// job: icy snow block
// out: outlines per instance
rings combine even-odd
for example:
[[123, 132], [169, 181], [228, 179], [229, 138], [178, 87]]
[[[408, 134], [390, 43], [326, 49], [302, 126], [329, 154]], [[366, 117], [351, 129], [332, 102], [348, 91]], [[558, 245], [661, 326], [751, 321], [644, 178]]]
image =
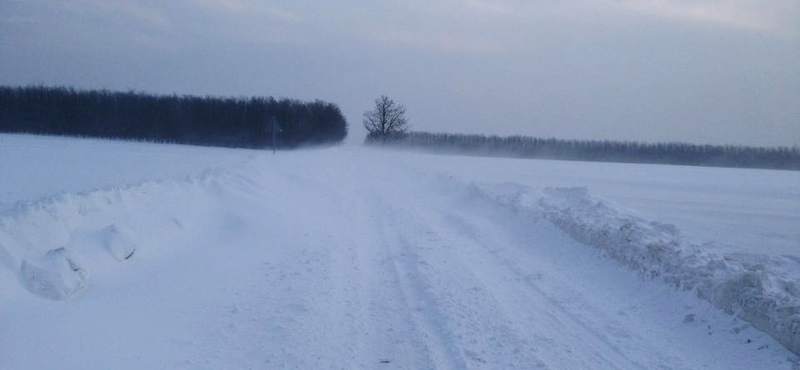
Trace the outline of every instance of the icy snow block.
[[65, 248], [59, 248], [47, 252], [36, 264], [24, 259], [21, 266], [20, 277], [23, 286], [33, 293], [42, 297], [54, 300], [63, 300], [70, 299], [87, 288], [86, 272], [69, 254]]
[[108, 251], [116, 260], [121, 261], [126, 260], [132, 257], [137, 247], [127, 237], [128, 233], [121, 231], [120, 228], [115, 225], [111, 225], [103, 229], [103, 243]]
[[769, 278], [765, 271], [748, 271], [736, 274], [730, 277], [725, 281], [712, 287], [710, 293], [707, 287], [698, 290], [698, 296], [710, 300], [714, 305], [730, 314], [734, 314], [750, 323], [756, 328], [769, 334], [794, 353], [800, 354], [800, 306], [790, 303], [790, 298], [774, 296], [766, 288]]

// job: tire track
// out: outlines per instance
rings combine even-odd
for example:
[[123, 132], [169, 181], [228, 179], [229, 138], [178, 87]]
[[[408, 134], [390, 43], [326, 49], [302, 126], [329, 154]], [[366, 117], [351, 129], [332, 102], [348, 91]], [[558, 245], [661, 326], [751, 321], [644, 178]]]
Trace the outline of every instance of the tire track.
[[514, 368], [527, 369], [550, 368], [531, 348], [528, 339], [520, 335], [511, 322], [502, 312], [497, 301], [493, 298], [462, 259], [451, 237], [445, 237], [434, 226], [440, 226], [421, 221], [421, 215], [430, 210], [414, 206], [401, 209], [388, 208], [384, 211], [396, 242], [390, 244], [397, 269], [403, 279], [403, 286], [411, 300], [424, 302], [416, 321], [430, 334], [428, 344], [436, 358], [437, 368], [451, 369]]
[[[478, 232], [474, 226], [461, 217], [448, 212], [445, 216], [451, 224], [455, 219], [455, 227], [462, 229], [466, 227], [470, 229], [460, 233], [470, 237], [462, 237], [461, 245], [468, 246], [469, 253], [468, 264], [480, 263], [480, 268], [471, 269], [487, 287], [502, 287], [502, 289], [494, 288], [491, 292], [505, 312], [526, 312], [522, 315], [508, 315], [518, 321], [516, 326], [526, 335], [540, 338], [539, 344], [549, 348], [545, 357], [551, 357], [549, 363], [568, 364], [577, 368], [589, 366], [613, 369], [649, 369], [671, 361], [670, 369], [682, 369], [687, 367], [674, 359], [667, 360], [655, 347], [647, 346], [648, 357], [657, 359], [648, 363], [644, 363], [629, 356], [607, 335], [596, 328], [596, 323], [589, 323], [575, 310], [590, 310], [589, 315], [597, 321], [612, 322], [616, 321], [587, 303], [577, 293], [569, 293], [567, 288], [556, 290], [569, 296], [561, 299], [545, 291], [539, 286], [541, 278], [530, 270], [520, 270], [520, 260], [511, 260], [503, 254], [504, 248], [519, 248], [511, 243], [503, 242], [503, 249], [497, 246], [498, 241], [485, 239], [489, 233]], [[559, 333], [557, 338], [542, 338], [536, 332], [536, 328], [544, 328], [546, 333]], [[622, 328], [620, 335], [634, 336]]]
[[397, 228], [397, 222], [392, 209], [383, 205], [381, 200], [377, 200], [376, 207], [379, 218], [376, 222], [380, 242], [379, 254], [380, 266], [389, 271], [390, 280], [401, 297], [402, 304], [399, 308], [404, 311], [407, 318], [413, 326], [412, 330], [417, 347], [424, 350], [425, 360], [419, 360], [416, 368], [451, 370], [465, 369], [466, 365], [459, 349], [453, 340], [453, 333], [449, 331], [446, 325], [446, 317], [440, 312], [434, 297], [429, 294], [429, 286], [422, 280], [415, 266], [419, 262], [417, 257]]

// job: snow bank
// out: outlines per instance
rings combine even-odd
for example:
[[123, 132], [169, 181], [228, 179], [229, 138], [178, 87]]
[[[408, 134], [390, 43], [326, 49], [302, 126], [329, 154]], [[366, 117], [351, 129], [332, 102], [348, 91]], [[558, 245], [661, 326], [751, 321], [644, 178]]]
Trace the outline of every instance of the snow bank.
[[111, 270], [116, 263], [126, 262], [138, 256], [137, 247], [147, 243], [149, 256], [169, 250], [169, 241], [183, 231], [187, 224], [197, 223], [209, 212], [208, 203], [213, 190], [219, 187], [218, 181], [228, 181], [222, 170], [210, 170], [197, 177], [188, 177], [178, 180], [152, 181], [130, 186], [112, 187], [81, 193], [63, 193], [36, 200], [16, 203], [12, 208], [0, 212], [0, 273], [6, 276], [6, 281], [18, 281], [19, 285], [35, 295], [52, 300], [66, 300], [76, 297], [89, 286], [89, 270]]
[[547, 188], [541, 192], [535, 192], [524, 186], [512, 182], [498, 185], [470, 185], [470, 193], [499, 204], [516, 212], [549, 221], [578, 241], [596, 248], [647, 278], [658, 278], [680, 289], [695, 291], [698, 297], [709, 301], [717, 307], [748, 322], [754, 327], [771, 335], [794, 353], [800, 354], [800, 287], [796, 278], [782, 269], [785, 265], [799, 263], [789, 256], [775, 257], [753, 254], [716, 255], [706, 252], [707, 248], [683, 240], [674, 226], [648, 221], [622, 213], [590, 195], [586, 188]]

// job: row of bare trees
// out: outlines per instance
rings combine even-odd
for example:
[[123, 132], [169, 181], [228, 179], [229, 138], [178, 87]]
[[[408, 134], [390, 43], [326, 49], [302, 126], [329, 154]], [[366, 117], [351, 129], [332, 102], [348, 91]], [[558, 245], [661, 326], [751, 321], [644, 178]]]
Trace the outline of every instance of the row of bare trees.
[[672, 142], [668, 143], [647, 143], [624, 141], [568, 140], [519, 136], [500, 137], [495, 136], [416, 132], [407, 132], [391, 140], [383, 141], [381, 144], [406, 148], [414, 148], [443, 153], [524, 158], [614, 162], [667, 164], [706, 166], [800, 170], [800, 147], [755, 147], [731, 145], [702, 145]]
[[566, 160], [666, 164], [705, 166], [735, 167], [800, 170], [800, 148], [778, 147], [774, 148], [727, 145], [700, 145], [684, 143], [647, 143], [623, 141], [569, 140], [520, 136], [499, 137], [495, 136], [419, 132], [408, 132], [408, 122], [405, 116], [405, 108], [384, 95], [375, 100], [373, 109], [364, 113], [363, 124], [369, 132], [365, 143], [406, 148], [413, 148], [440, 153]]

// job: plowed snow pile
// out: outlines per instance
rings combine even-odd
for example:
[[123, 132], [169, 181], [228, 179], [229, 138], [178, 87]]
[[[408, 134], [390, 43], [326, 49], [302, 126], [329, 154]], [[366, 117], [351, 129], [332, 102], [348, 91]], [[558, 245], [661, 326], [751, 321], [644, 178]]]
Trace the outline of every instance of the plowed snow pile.
[[586, 188], [548, 188], [539, 194], [521, 185], [510, 184], [478, 186], [475, 190], [517, 212], [547, 220], [579, 241], [598, 248], [604, 253], [648, 278], [658, 278], [680, 289], [696, 291], [698, 297], [708, 300], [717, 307], [749, 322], [755, 327], [768, 333], [796, 353], [800, 353], [800, 282], [791, 269], [797, 266], [797, 257], [789, 255], [776, 257], [754, 254], [715, 255], [704, 251], [702, 247], [682, 241], [675, 227], [626, 215], [608, 207], [603, 201], [591, 197]]
[[[786, 251], [795, 230], [777, 227], [767, 240], [783, 240], [762, 252], [758, 245], [725, 251], [725, 244], [689, 237], [657, 217], [644, 217], [622, 198], [606, 199], [602, 181], [588, 175], [566, 186], [563, 178], [549, 180], [543, 171], [521, 180], [516, 163], [494, 158], [493, 166], [471, 157], [436, 157], [354, 148], [333, 148], [278, 153], [7, 135], [0, 136], [0, 294], [0, 369], [217, 369], [221, 368], [368, 369], [797, 369], [799, 297], [800, 255]], [[800, 217], [792, 206], [777, 205], [768, 210], [752, 209], [754, 215], [776, 211], [789, 220]], [[788, 183], [765, 197], [784, 196], [800, 190], [800, 181]], [[656, 185], [638, 186], [638, 194], [659, 194]], [[764, 172], [758, 176], [797, 179], [794, 174]], [[672, 167], [635, 167], [657, 172]], [[705, 226], [714, 229], [714, 218], [707, 218]], [[490, 174], [491, 181], [468, 174]], [[595, 164], [584, 164], [587, 175]], [[507, 165], [507, 176], [497, 175]]]

